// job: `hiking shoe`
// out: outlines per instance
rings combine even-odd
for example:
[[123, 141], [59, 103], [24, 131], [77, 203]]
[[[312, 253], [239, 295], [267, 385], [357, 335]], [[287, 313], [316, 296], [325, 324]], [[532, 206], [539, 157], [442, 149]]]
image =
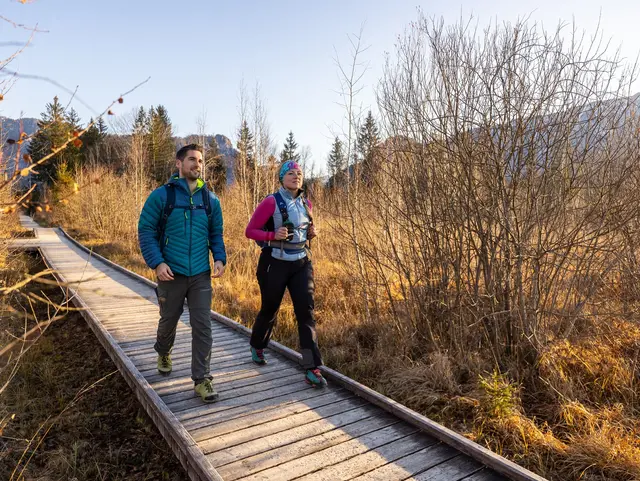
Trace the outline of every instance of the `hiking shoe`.
[[316, 388], [322, 388], [327, 386], [327, 382], [322, 375], [319, 369], [315, 368], [316, 369], [307, 369], [305, 377], [305, 381], [309, 384]]
[[264, 350], [262, 349], [256, 349], [252, 347], [251, 348], [251, 353], [253, 362], [259, 365], [263, 365], [267, 364], [267, 361], [264, 355]]
[[205, 403], [210, 403], [214, 402], [218, 399], [219, 395], [214, 389], [212, 381], [206, 378], [205, 380], [195, 385], [195, 393], [200, 396]]
[[159, 355], [158, 357], [157, 364], [157, 368], [160, 373], [164, 373], [167, 374], [171, 372], [172, 370], [172, 361], [169, 353], [168, 355]]

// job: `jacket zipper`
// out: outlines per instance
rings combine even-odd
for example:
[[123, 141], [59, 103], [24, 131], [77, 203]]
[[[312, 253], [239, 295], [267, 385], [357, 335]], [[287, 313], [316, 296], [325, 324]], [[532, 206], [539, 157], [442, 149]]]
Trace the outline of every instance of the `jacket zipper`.
[[[191, 260], [192, 238], [192, 216], [193, 210], [191, 210], [191, 215], [189, 215], [189, 248], [188, 252], [189, 262], [189, 275], [191, 275], [192, 271], [191, 264]], [[191, 193], [190, 196], [190, 205], [193, 206], [193, 193]], [[186, 210], [185, 213], [186, 215]]]

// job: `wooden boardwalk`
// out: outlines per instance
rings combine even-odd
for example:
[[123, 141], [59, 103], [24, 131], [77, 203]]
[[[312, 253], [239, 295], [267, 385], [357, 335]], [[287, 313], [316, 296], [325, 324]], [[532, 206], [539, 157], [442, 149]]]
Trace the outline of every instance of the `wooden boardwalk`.
[[[156, 354], [153, 348], [158, 318], [158, 308], [152, 283], [89, 252], [58, 230], [38, 227], [29, 217], [22, 217], [23, 226], [35, 229], [38, 247], [47, 263], [67, 286], [68, 295], [76, 305], [85, 308], [83, 315], [193, 480], [361, 480], [500, 481], [508, 479], [541, 481], [540, 477], [500, 457], [399, 404], [329, 369], [322, 368], [330, 384], [325, 390], [313, 389], [304, 382], [298, 354], [274, 342], [268, 351], [269, 364], [260, 368], [251, 362], [246, 328], [212, 311], [213, 332], [212, 373], [220, 398], [215, 404], [204, 404], [195, 396], [190, 375], [190, 331], [186, 309], [179, 325], [173, 354], [173, 373], [161, 376], [156, 369]], [[34, 241], [21, 242], [26, 247], [33, 246]]]

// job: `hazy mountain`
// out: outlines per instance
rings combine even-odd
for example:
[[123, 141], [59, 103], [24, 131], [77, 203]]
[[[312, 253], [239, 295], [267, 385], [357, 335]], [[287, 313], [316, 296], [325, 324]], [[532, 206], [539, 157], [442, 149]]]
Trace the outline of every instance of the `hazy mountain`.
[[[227, 184], [231, 184], [234, 180], [234, 169], [235, 159], [238, 153], [230, 139], [224, 135], [220, 134], [216, 134], [215, 136], [207, 135], [204, 139], [205, 143], [210, 144], [215, 139], [220, 153], [223, 157], [227, 170]], [[202, 137], [193, 134], [183, 137], [175, 137], [176, 147], [179, 148], [189, 143], [202, 143]]]

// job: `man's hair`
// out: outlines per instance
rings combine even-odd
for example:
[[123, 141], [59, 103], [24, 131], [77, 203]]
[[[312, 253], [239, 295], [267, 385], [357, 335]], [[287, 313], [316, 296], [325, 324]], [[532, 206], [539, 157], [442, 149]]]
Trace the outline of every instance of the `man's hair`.
[[179, 149], [176, 154], [176, 158], [182, 161], [186, 158], [187, 154], [188, 151], [193, 150], [203, 153], [203, 148], [198, 144], [193, 143], [184, 146]]

